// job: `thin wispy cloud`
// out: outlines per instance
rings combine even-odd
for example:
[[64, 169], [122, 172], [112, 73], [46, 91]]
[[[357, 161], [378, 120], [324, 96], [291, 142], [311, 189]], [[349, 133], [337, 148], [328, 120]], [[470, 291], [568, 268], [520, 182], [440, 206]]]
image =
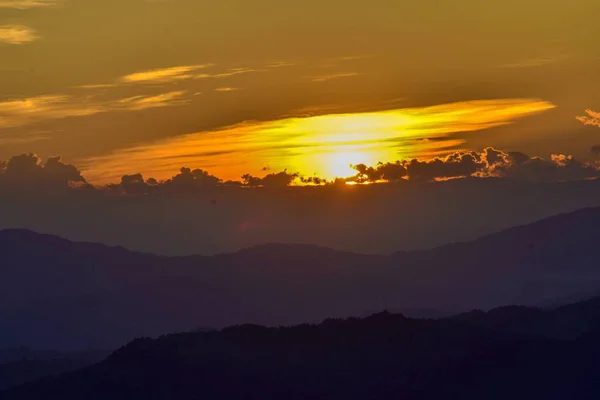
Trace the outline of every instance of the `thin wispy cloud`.
[[185, 97], [186, 91], [175, 91], [154, 95], [138, 96], [110, 101], [95, 101], [90, 97], [67, 95], [47, 95], [15, 100], [0, 101], [0, 128], [10, 128], [23, 126], [46, 120], [53, 120], [71, 117], [81, 117], [114, 111], [137, 111], [155, 108], [181, 105], [186, 103]]
[[[160, 107], [180, 105], [187, 103], [187, 100], [183, 98], [187, 91], [174, 91], [153, 96], [137, 96], [120, 100], [116, 103], [123, 105], [123, 110], [142, 110]], [[114, 107], [115, 110], [119, 110], [119, 107]]]
[[204, 73], [198, 74], [193, 76], [194, 79], [209, 79], [214, 78], [212, 79], [225, 78], [245, 74], [257, 72], [261, 72], [265, 71], [264, 69], [244, 68], [235, 68], [225, 71], [227, 72], [213, 73]]
[[296, 64], [292, 62], [278, 61], [267, 65], [266, 68], [279, 68], [295, 66]]
[[0, 27], [0, 44], [4, 43], [12, 45], [21, 45], [37, 40], [39, 37], [33, 29], [26, 26], [20, 25], [4, 25]]
[[362, 74], [355, 72], [350, 72], [348, 73], [342, 73], [326, 75], [313, 77], [312, 80], [314, 82], [325, 82], [330, 81], [336, 79], [352, 77], [356, 77]]
[[104, 89], [116, 87], [119, 85], [114, 83], [110, 83], [108, 84], [95, 84], [83, 85], [75, 86], [76, 89], [83, 89], [87, 90], [100, 89]]
[[10, 8], [14, 9], [23, 10], [32, 8], [45, 7], [53, 6], [58, 4], [60, 0], [0, 0], [0, 8]]
[[232, 87], [221, 87], [213, 89], [217, 92], [231, 92], [240, 90], [240, 88]]
[[0, 128], [7, 128], [21, 126], [43, 120], [54, 119], [58, 119], [71, 116], [83, 116], [90, 115], [101, 112], [101, 108], [96, 104], [85, 104], [73, 97], [66, 95], [45, 95], [16, 100], [12, 100], [0, 102]]
[[179, 66], [145, 71], [133, 73], [122, 77], [120, 81], [124, 83], [163, 83], [181, 80], [192, 79], [194, 76], [193, 72], [209, 67], [212, 64], [205, 64], [203, 65], [197, 65]]
[[110, 83], [90, 84], [75, 86], [75, 88], [88, 90], [112, 88], [122, 85], [149, 85], [173, 83], [182, 81], [212, 79], [223, 79], [239, 75], [260, 72], [265, 72], [269, 68], [275, 67], [255, 68], [232, 68], [224, 71], [210, 72], [198, 72], [216, 65], [212, 64], [202, 64], [200, 65], [188, 65], [142, 71], [135, 72], [121, 77], [115, 81]]
[[515, 68], [530, 68], [544, 66], [558, 63], [563, 61], [567, 59], [568, 57], [564, 55], [559, 56], [547, 57], [538, 57], [525, 59], [510, 63], [505, 64], [498, 66], [501, 68], [506, 68], [510, 69]]
[[372, 54], [370, 55], [359, 55], [349, 56], [339, 57], [333, 60], [336, 61], [350, 61], [366, 59], [374, 58], [376, 56]]
[[33, 143], [49, 139], [50, 135], [38, 134], [31, 134], [33, 135], [13, 136], [7, 136], [9, 135], [0, 136], [0, 144], [5, 145], [20, 145]]

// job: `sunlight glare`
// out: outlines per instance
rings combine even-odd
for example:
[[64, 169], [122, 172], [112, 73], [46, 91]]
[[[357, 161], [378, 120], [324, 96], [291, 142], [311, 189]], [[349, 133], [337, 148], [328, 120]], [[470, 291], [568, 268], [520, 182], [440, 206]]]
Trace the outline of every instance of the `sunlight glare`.
[[109, 155], [87, 159], [86, 178], [94, 182], [119, 180], [122, 175], [151, 170], [151, 176], [161, 180], [170, 177], [182, 166], [204, 169], [222, 178], [235, 180], [245, 173], [260, 175], [266, 166], [273, 172], [286, 170], [299, 173], [303, 176], [315, 176], [331, 180], [337, 177], [348, 177], [357, 173], [349, 166], [363, 163], [372, 167], [379, 162], [393, 162], [397, 160], [447, 154], [465, 144], [464, 139], [452, 137], [454, 133], [480, 131], [512, 123], [521, 118], [556, 108], [552, 103], [533, 99], [498, 99], [454, 103], [418, 108], [410, 108], [351, 114], [332, 114], [310, 117], [285, 119], [266, 122], [248, 122], [216, 131], [194, 133], [146, 145], [121, 150]]

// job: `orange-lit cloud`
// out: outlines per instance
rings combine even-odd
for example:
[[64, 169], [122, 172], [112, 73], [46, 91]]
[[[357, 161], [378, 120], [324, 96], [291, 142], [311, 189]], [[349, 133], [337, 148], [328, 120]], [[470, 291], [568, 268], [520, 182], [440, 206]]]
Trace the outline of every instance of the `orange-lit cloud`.
[[600, 127], [600, 112], [597, 112], [589, 109], [585, 111], [587, 115], [583, 116], [579, 116], [575, 118], [581, 122], [585, 125]]
[[213, 89], [218, 92], [231, 92], [235, 91], [240, 90], [240, 88], [232, 87], [220, 87]]
[[75, 86], [75, 88], [80, 89], [92, 90], [95, 89], [104, 89], [116, 87], [119, 85], [115, 83], [108, 83], [106, 84], [91, 84]]
[[28, 43], [37, 40], [39, 37], [33, 29], [26, 26], [20, 25], [5, 25], [0, 27], [0, 44], [4, 43], [14, 45], [20, 45]]
[[48, 95], [0, 102], [0, 128], [8, 128], [26, 125], [45, 120], [52, 120], [70, 117], [82, 117], [110, 111], [138, 111], [153, 108], [179, 105], [185, 102], [185, 91], [173, 91], [154, 95], [146, 95], [108, 101], [96, 101], [90, 97], [66, 95]]
[[343, 73], [327, 75], [313, 77], [312, 80], [314, 82], [325, 82], [336, 79], [343, 78], [359, 76], [360, 74], [356, 72], [351, 72], [347, 73]]
[[[222, 79], [240, 75], [267, 71], [262, 68], [232, 68], [224, 71], [208, 72], [198, 72], [201, 70], [216, 66], [213, 64], [203, 64], [201, 65], [189, 65], [135, 72], [124, 76], [111, 83], [90, 84], [75, 86], [79, 89], [89, 89], [87, 90], [113, 88], [122, 85], [150, 85], [161, 84], [192, 80], [215, 79]], [[277, 65], [278, 68], [286, 65]], [[274, 66], [268, 67], [265, 68], [275, 68]]]
[[221, 72], [201, 73], [197, 73], [198, 70], [208, 68], [214, 66], [214, 64], [205, 64], [203, 65], [181, 66], [133, 73], [125, 76], [119, 80], [123, 83], [165, 83], [183, 80], [200, 79], [212, 79], [225, 78], [245, 74], [264, 71], [263, 69], [251, 68], [234, 68]]
[[355, 171], [349, 166], [363, 163], [369, 165], [398, 159], [446, 154], [462, 145], [464, 141], [450, 137], [453, 133], [478, 131], [511, 123], [520, 118], [552, 109], [554, 105], [545, 101], [529, 99], [510, 99], [463, 102], [418, 108], [411, 108], [355, 114], [338, 114], [264, 122], [251, 122], [216, 131], [190, 134], [137, 147], [120, 150], [104, 156], [82, 160], [88, 180], [99, 183], [114, 181], [124, 175], [144, 171], [159, 179], [166, 178], [183, 165], [207, 169], [225, 179], [236, 179], [244, 173], [258, 171], [268, 164], [275, 170], [288, 169], [306, 176], [315, 175], [326, 178], [354, 175]]
[[241, 68], [234, 68], [224, 72], [210, 73], [203, 73], [192, 76], [195, 79], [221, 78], [233, 77], [233, 76], [256, 72], [261, 72], [265, 69]]
[[119, 105], [122, 105], [124, 110], [143, 110], [152, 108], [163, 107], [168, 105], [173, 106], [171, 105], [183, 104], [187, 102], [182, 97], [187, 93], [184, 91], [174, 91], [153, 96], [137, 96], [120, 100], [115, 104], [113, 109], [118, 110], [120, 109]]
[[0, 0], [0, 8], [10, 8], [22, 10], [33, 8], [42, 7], [46, 7], [56, 5], [60, 0]]
[[538, 57], [525, 59], [515, 62], [501, 65], [500, 68], [528, 68], [537, 67], [554, 64], [565, 60], [569, 57], [565, 55], [560, 55], [558, 56]]
[[179, 80], [190, 79], [194, 77], [193, 72], [210, 66], [210, 64], [203, 65], [199, 65], [179, 66], [145, 71], [133, 73], [122, 77], [119, 81], [126, 83], [159, 83], [170, 82]]

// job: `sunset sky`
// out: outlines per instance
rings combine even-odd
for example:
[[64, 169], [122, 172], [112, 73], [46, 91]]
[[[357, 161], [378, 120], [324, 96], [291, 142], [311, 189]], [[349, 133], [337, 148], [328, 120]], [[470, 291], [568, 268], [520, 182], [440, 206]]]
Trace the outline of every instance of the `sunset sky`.
[[600, 106], [599, 0], [371, 0], [320, 0], [288, 1], [277, 0], [0, 0], [0, 160], [31, 151], [44, 158], [61, 154], [64, 161], [79, 166], [89, 183], [117, 182], [122, 175], [140, 172], [161, 180], [173, 176], [181, 167], [202, 168], [225, 179], [238, 179], [242, 174], [284, 170], [329, 178], [352, 175], [351, 164], [368, 164], [416, 158], [424, 160], [459, 150], [494, 148], [547, 158], [554, 154], [572, 155], [585, 162], [596, 162], [600, 149]]

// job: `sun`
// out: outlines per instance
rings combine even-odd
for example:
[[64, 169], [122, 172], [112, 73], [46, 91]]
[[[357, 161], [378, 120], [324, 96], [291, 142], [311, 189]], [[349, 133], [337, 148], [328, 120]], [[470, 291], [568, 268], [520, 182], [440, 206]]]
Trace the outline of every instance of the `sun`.
[[339, 151], [328, 154], [326, 162], [326, 175], [334, 177], [348, 177], [356, 174], [356, 172], [351, 166], [367, 162], [365, 154], [358, 151], [345, 151], [343, 148]]

